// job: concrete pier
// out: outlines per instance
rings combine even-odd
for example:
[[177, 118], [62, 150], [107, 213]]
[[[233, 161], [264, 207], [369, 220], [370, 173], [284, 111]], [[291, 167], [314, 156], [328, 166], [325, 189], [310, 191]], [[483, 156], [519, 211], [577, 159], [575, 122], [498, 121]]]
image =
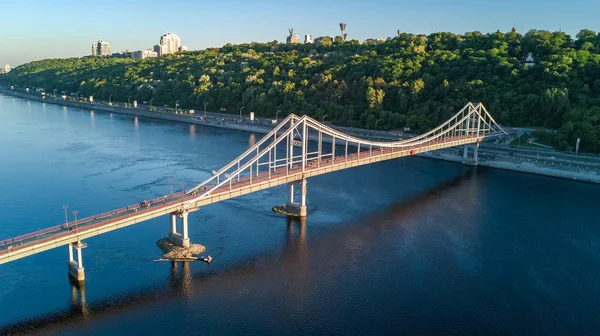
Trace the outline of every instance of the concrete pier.
[[[288, 183], [288, 202], [285, 206], [285, 209], [289, 212], [299, 217], [306, 217], [307, 215], [306, 199], [307, 189], [307, 183], [306, 178], [299, 181]], [[300, 187], [300, 203], [295, 202], [295, 198], [294, 187], [295, 185]]]
[[[477, 144], [468, 145], [464, 145], [463, 148], [463, 156], [462, 163], [466, 165], [478, 166], [478, 153], [479, 143], [475, 143]], [[470, 149], [472, 149], [473, 154], [471, 159], [469, 156]]]
[[[171, 230], [169, 233], [168, 238], [170, 242], [177, 246], [184, 247], [190, 247], [190, 241], [188, 233], [188, 216], [189, 212], [181, 210], [170, 214], [170, 218]], [[177, 217], [181, 218], [182, 226], [182, 232], [181, 234], [177, 232]]]
[[[85, 274], [83, 265], [82, 252], [83, 247], [84, 249], [88, 245], [80, 242], [73, 243], [68, 245], [69, 250], [69, 254], [68, 271], [69, 276], [78, 281], [82, 281], [85, 280]], [[73, 251], [74, 247], [77, 251], [77, 260], [74, 259], [74, 255]]]

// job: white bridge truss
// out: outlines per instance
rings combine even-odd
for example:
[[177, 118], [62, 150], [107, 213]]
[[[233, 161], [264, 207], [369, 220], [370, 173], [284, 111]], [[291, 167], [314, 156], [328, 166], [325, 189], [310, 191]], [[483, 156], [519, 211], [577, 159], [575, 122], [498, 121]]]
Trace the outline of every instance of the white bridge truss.
[[[221, 169], [213, 172], [213, 176], [186, 192], [197, 196], [185, 202], [190, 205], [198, 201], [226, 188], [232, 190], [235, 184], [245, 181], [248, 185], [283, 175], [297, 175], [325, 165], [329, 166], [354, 160], [366, 160], [392, 153], [413, 155], [417, 153], [464, 144], [478, 143], [486, 138], [506, 134], [481, 103], [474, 105], [470, 102], [444, 123], [427, 133], [405, 140], [389, 142], [371, 141], [354, 137], [334, 129], [307, 116], [301, 117], [291, 114], [269, 133], [253, 146]], [[390, 159], [404, 155], [387, 155]]]

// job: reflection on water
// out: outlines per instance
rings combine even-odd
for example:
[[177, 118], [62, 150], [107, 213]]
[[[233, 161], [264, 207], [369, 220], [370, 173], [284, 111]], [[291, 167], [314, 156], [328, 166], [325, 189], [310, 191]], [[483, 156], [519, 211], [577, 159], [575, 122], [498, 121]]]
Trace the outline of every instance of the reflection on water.
[[249, 135], [248, 142], [248, 146], [249, 148], [254, 146], [256, 143], [256, 137], [254, 133], [250, 133]]
[[89, 311], [86, 301], [85, 281], [76, 281], [70, 278], [71, 290], [71, 310], [74, 312], [80, 312], [82, 319], [86, 319], [87, 315], [88, 315]]
[[192, 277], [190, 267], [191, 262], [170, 262], [171, 266], [170, 281], [170, 288], [174, 294], [175, 293], [181, 294], [184, 298], [189, 299], [191, 296], [193, 291], [192, 282]]
[[192, 138], [196, 136], [196, 125], [194, 124], [190, 124], [189, 127], [189, 131]]
[[[308, 240], [307, 218], [280, 218], [286, 223], [282, 254], [273, 251], [266, 255], [258, 256], [253, 260], [241, 260], [230, 267], [212, 271], [213, 265], [206, 265], [201, 262], [169, 262], [169, 281], [167, 287], [144, 288], [116, 297], [90, 304], [86, 303], [84, 282], [71, 282], [71, 309], [50, 314], [5, 326], [0, 326], [0, 333], [24, 334], [39, 331], [49, 331], [56, 332], [68, 326], [76, 324], [84, 320], [91, 320], [129, 311], [151, 310], [162, 302], [182, 299], [190, 301], [205, 293], [216, 292], [224, 289], [228, 292], [239, 293], [239, 287], [243, 288], [248, 277], [259, 278], [281, 268], [284, 272], [288, 291], [293, 289], [293, 297], [299, 295], [309, 278], [311, 265], [324, 261], [332, 265], [349, 265], [348, 252], [365, 254], [378, 243], [381, 235], [389, 231], [389, 227], [397, 224], [428, 207], [453, 188], [458, 188], [462, 191], [470, 189], [472, 174], [466, 174], [441, 185], [433, 190], [426, 192], [389, 209], [382, 213], [366, 218], [349, 226], [344, 225], [330, 233], [319, 237], [310, 245]], [[330, 277], [344, 271], [336, 266], [326, 269]], [[352, 246], [349, 250], [340, 249], [331, 243], [335, 241], [342, 241], [343, 245]]]
[[135, 131], [139, 131], [139, 121], [137, 116], [135, 116], [134, 119], [134, 129]]

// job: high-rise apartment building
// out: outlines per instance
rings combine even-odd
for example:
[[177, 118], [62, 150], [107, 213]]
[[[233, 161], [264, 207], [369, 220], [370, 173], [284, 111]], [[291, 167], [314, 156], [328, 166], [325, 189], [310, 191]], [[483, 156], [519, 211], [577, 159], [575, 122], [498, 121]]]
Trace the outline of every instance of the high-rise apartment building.
[[93, 43], [92, 46], [92, 56], [110, 56], [111, 54], [111, 48], [109, 43], [105, 41], [101, 40], [97, 40], [99, 41]]
[[312, 35], [308, 34], [305, 34], [304, 41], [305, 44], [309, 43], [313, 43], [313, 40]]
[[168, 54], [172, 54], [178, 52], [182, 46], [180, 37], [175, 34], [169, 32], [169, 33], [166, 34], [161, 36], [160, 41], [160, 46], [164, 46], [164, 50], [160, 50], [165, 52], [164, 53], [160, 53], [160, 57], [161, 56]]

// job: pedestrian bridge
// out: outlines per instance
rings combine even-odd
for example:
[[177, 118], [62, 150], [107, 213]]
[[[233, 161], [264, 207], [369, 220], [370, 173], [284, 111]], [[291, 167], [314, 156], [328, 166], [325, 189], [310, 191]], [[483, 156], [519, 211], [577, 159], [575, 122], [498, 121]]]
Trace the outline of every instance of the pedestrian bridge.
[[[86, 246], [82, 241], [88, 238], [165, 215], [170, 215], [170, 230], [169, 237], [172, 243], [182, 246], [189, 246], [187, 215], [203, 206], [284, 184], [288, 184], [288, 195], [285, 207], [287, 211], [301, 217], [306, 216], [307, 179], [313, 176], [373, 163], [451, 147], [464, 146], [464, 160], [473, 163], [477, 163], [477, 149], [480, 142], [506, 133], [497, 123], [481, 103], [475, 105], [468, 103], [452, 117], [431, 131], [409, 139], [390, 142], [372, 141], [357, 138], [336, 130], [307, 116], [290, 115], [257, 143], [218, 171], [213, 171], [213, 176], [189, 190], [173, 193], [150, 200], [66, 223], [0, 241], [0, 264], [9, 262], [61, 246], [69, 246], [69, 274], [79, 280], [84, 280], [82, 250]], [[295, 200], [294, 186], [300, 187], [299, 200]], [[177, 217], [181, 218], [181, 233], [177, 229]], [[78, 251], [77, 261], [74, 257], [73, 249]], [[468, 157], [470, 147], [473, 152], [472, 157]]]

